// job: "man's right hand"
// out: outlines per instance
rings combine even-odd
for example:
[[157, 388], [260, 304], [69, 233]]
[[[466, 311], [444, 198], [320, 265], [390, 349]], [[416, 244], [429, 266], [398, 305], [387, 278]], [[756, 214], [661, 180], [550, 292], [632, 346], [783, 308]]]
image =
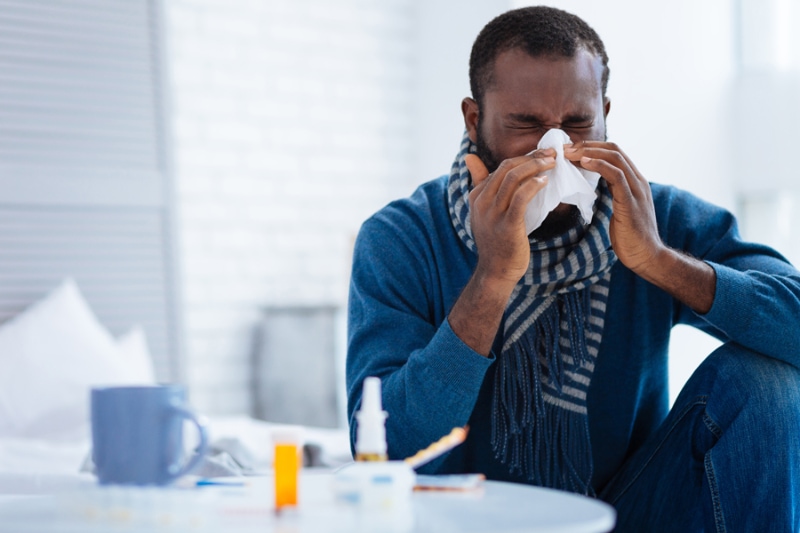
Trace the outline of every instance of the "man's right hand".
[[508, 299], [517, 283], [526, 272], [530, 261], [530, 247], [524, 221], [524, 216], [528, 203], [548, 182], [542, 173], [555, 167], [555, 150], [547, 149], [503, 161], [491, 175], [481, 160], [472, 154], [466, 156], [465, 162], [471, 174], [474, 187], [469, 196], [469, 204], [472, 234], [478, 251], [478, 264], [472, 277], [449, 313], [448, 320], [454, 333], [477, 353], [488, 356], [502, 319]]
[[530, 248], [524, 220], [525, 212], [530, 201], [547, 184], [547, 177], [542, 173], [555, 167], [555, 151], [551, 149], [536, 150], [533, 154], [504, 160], [491, 175], [484, 164], [475, 154], [466, 155], [465, 162], [472, 177], [474, 187], [469, 196], [469, 204], [472, 232], [479, 256], [476, 272], [500, 283], [509, 285], [512, 289], [527, 270], [530, 259]]

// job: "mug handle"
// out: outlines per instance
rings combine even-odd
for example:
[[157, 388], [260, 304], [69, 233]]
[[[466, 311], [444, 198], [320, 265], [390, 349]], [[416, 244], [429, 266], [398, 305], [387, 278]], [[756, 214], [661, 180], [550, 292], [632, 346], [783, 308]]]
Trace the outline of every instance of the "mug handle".
[[168, 470], [170, 478], [170, 482], [189, 473], [196, 468], [204, 457], [208, 447], [208, 433], [206, 420], [204, 416], [196, 414], [187, 408], [177, 405], [173, 405], [169, 408], [178, 415], [193, 422], [198, 430], [200, 441], [194, 456], [182, 469], [179, 464], [174, 464], [169, 466]]

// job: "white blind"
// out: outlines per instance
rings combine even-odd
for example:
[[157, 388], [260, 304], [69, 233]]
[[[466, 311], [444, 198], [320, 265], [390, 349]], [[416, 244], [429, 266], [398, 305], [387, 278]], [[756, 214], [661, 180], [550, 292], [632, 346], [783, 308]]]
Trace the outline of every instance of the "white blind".
[[170, 185], [165, 157], [157, 3], [145, 0], [0, 0], [0, 223], [0, 321], [14, 315], [68, 275], [74, 277], [101, 320], [117, 335], [136, 322], [145, 327], [161, 380], [176, 378], [179, 346], [173, 278]]

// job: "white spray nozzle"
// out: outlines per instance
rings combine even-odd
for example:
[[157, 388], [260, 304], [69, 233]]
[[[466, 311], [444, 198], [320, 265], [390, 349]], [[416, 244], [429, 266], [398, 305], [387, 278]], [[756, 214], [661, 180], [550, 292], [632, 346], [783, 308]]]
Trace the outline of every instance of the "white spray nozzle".
[[361, 408], [361, 412], [382, 412], [381, 383], [380, 379], [376, 377], [366, 377], [363, 383], [363, 388]]
[[388, 414], [382, 410], [381, 389], [381, 380], [376, 377], [366, 377], [363, 384], [361, 407], [356, 416], [358, 423], [357, 429], [356, 448], [356, 453], [373, 453], [382, 455], [386, 453], [385, 420]]

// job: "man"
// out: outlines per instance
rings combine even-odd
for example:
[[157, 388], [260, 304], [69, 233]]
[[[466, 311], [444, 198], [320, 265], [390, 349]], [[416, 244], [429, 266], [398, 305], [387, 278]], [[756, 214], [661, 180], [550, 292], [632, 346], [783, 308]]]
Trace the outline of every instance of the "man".
[[[492, 20], [477, 37], [470, 59], [471, 97], [461, 103], [467, 132], [450, 175], [422, 185], [410, 198], [392, 203], [364, 223], [356, 244], [349, 308], [348, 390], [351, 421], [359, 405], [363, 378], [376, 375], [382, 379], [389, 457], [406, 458], [458, 426], [470, 425], [466, 443], [422, 469], [429, 473], [482, 472], [489, 478], [542, 485], [598, 496], [618, 508], [618, 531], [789, 531], [800, 528], [797, 499], [800, 494], [800, 386], [800, 274], [773, 249], [740, 241], [732, 214], [674, 188], [648, 183], [622, 149], [606, 141], [608, 61], [602, 41], [583, 20], [554, 8], [534, 7], [511, 11]], [[545, 132], [562, 129], [569, 137], [562, 155], [576, 167], [601, 174], [592, 220], [585, 221], [571, 204], [559, 204], [529, 236], [524, 219], [528, 204], [546, 187], [557, 162], [557, 149], [535, 150]], [[667, 353], [670, 329], [677, 323], [691, 324], [725, 341], [697, 370], [668, 414]]]

